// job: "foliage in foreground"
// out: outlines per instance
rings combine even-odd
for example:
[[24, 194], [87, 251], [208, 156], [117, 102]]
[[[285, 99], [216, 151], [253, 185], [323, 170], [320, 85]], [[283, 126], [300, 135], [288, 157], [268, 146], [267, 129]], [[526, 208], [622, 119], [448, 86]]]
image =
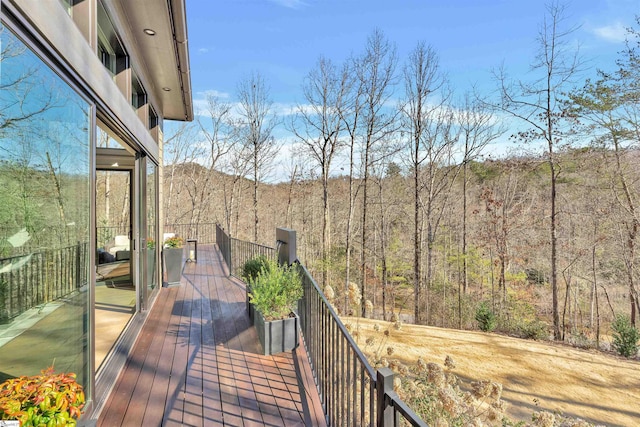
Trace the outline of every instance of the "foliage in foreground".
[[261, 255], [245, 262], [242, 269], [242, 277], [247, 283], [255, 279], [262, 270], [269, 267], [269, 261], [267, 257], [263, 255]]
[[0, 386], [0, 420], [19, 420], [21, 427], [36, 426], [76, 426], [76, 420], [81, 414], [85, 399], [82, 386], [78, 384], [74, 373], [54, 373], [53, 367], [42, 371], [41, 375], [30, 376], [23, 376], [5, 381]]
[[612, 324], [613, 334], [613, 340], [612, 345], [614, 350], [620, 355], [628, 358], [637, 356], [638, 351], [638, 342], [640, 339], [640, 331], [632, 325], [628, 316], [622, 315], [618, 315]]

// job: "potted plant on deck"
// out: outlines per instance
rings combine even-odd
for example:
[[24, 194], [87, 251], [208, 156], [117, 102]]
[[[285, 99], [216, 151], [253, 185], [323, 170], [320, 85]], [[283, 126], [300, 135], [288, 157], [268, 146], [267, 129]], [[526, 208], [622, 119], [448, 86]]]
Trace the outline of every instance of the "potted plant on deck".
[[166, 286], [174, 286], [179, 285], [182, 272], [183, 263], [182, 262], [183, 256], [184, 240], [180, 237], [175, 236], [167, 238], [164, 242], [163, 253], [165, 272], [166, 270]]
[[264, 269], [269, 267], [269, 259], [264, 255], [260, 255], [245, 262], [242, 271], [242, 278], [246, 284], [246, 308], [250, 319], [253, 323], [254, 317], [254, 309], [250, 302], [249, 295], [250, 291], [250, 287], [249, 283], [255, 280], [259, 273]]
[[248, 277], [248, 295], [250, 306], [254, 309], [253, 321], [265, 355], [273, 354], [292, 350], [298, 346], [298, 317], [294, 310], [298, 300], [303, 296], [302, 280], [296, 266], [280, 266], [275, 260], [266, 260], [261, 270], [253, 277]]

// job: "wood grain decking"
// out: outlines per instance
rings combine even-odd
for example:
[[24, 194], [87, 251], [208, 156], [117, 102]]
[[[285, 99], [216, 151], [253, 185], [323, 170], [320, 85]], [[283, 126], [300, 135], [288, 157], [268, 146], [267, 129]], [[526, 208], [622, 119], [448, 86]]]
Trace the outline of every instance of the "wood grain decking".
[[227, 269], [215, 246], [200, 245], [197, 263], [186, 263], [180, 287], [162, 288], [141, 332], [133, 350], [98, 419], [98, 426], [306, 426], [325, 425], [317, 393], [303, 347], [275, 356], [263, 356], [255, 329], [251, 325], [245, 309], [245, 284], [236, 279], [227, 277]]

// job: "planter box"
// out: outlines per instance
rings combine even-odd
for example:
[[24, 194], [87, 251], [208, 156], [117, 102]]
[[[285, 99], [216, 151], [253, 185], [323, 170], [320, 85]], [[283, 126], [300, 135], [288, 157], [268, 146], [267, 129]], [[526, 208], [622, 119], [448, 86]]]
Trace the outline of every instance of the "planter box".
[[281, 320], [265, 321], [261, 313], [253, 309], [254, 315], [254, 324], [265, 355], [270, 355], [293, 350], [298, 346], [298, 331], [299, 319], [296, 313], [293, 317]]
[[156, 287], [157, 282], [156, 281], [156, 249], [147, 249], [147, 281], [146, 285], [152, 289]]
[[183, 265], [183, 248], [164, 248], [163, 251], [164, 266], [166, 274], [166, 285], [167, 287], [179, 285], [182, 273]]
[[249, 318], [252, 324], [254, 323], [255, 310], [253, 306], [250, 302], [249, 294], [250, 290], [249, 289], [247, 284], [246, 293], [246, 309], [249, 316]]

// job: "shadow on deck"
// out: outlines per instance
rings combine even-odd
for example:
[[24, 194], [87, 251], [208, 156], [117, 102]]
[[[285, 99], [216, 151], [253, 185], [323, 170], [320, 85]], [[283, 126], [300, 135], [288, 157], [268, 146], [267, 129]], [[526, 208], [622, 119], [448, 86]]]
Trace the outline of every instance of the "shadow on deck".
[[274, 356], [262, 356], [256, 331], [251, 324], [245, 309], [245, 283], [228, 276], [228, 271], [216, 247], [201, 245], [198, 252], [198, 262], [185, 264], [180, 286], [171, 288], [162, 288], [131, 353], [98, 419], [98, 426], [305, 426], [326, 425], [304, 347]]

